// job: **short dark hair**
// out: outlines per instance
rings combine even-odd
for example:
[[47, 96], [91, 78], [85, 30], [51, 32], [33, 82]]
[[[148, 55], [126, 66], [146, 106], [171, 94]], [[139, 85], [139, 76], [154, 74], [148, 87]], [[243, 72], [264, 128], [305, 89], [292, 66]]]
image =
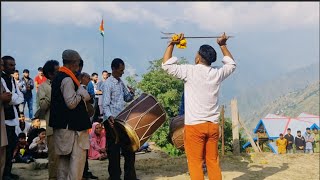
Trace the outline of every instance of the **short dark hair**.
[[96, 76], [98, 76], [98, 74], [94, 72], [95, 73], [92, 73], [91, 77]]
[[298, 129], [297, 133], [301, 133], [300, 129], [299, 131]]
[[21, 133], [20, 132], [18, 136], [19, 140], [21, 138], [26, 138], [26, 134], [22, 132]]
[[19, 73], [19, 71], [17, 70], [15, 70], [14, 73]]
[[28, 69], [24, 69], [23, 72], [24, 73], [29, 73], [29, 70]]
[[107, 70], [103, 70], [102, 73], [103, 74], [104, 73], [108, 73], [108, 71]]
[[283, 136], [283, 134], [281, 132], [279, 136]]
[[1, 59], [4, 61], [11, 60], [16, 60], [11, 56], [3, 56]]
[[40, 134], [42, 132], [46, 132], [46, 129], [42, 128], [41, 128], [37, 130], [38, 134]]
[[112, 70], [117, 69], [120, 67], [120, 64], [124, 65], [124, 61], [123, 60], [119, 58], [115, 58], [115, 60], [114, 58], [111, 64], [111, 68]]
[[291, 130], [291, 128], [287, 128], [287, 130]]
[[214, 62], [216, 61], [217, 55], [217, 54], [215, 50], [212, 46], [208, 45], [205, 44], [205, 45], [200, 46], [200, 47], [198, 52], [201, 57], [205, 60], [208, 65], [210, 65]]
[[49, 60], [44, 64], [43, 69], [43, 73], [46, 78], [49, 79], [49, 73], [54, 73], [55, 69], [55, 66], [59, 66], [59, 62], [56, 60]]
[[43, 73], [43, 69], [44, 68], [40, 67], [39, 66], [38, 71], [42, 71]]
[[35, 117], [30, 119], [32, 120], [30, 121], [33, 121], [38, 119], [40, 118]]
[[3, 56], [1, 59], [3, 60], [4, 66], [8, 64], [6, 63], [10, 60], [16, 61], [15, 60], [12, 56]]
[[79, 66], [82, 67], [84, 66], [84, 62], [81, 58], [80, 61]]
[[309, 126], [308, 128], [307, 126], [306, 130], [310, 130]]

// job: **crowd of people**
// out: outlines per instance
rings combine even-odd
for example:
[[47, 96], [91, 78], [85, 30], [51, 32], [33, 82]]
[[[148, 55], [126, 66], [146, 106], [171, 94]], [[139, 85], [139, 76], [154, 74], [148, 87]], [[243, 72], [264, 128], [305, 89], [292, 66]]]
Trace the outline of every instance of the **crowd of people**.
[[300, 130], [297, 131], [297, 135], [295, 138], [291, 133], [291, 128], [287, 128], [287, 133], [288, 134], [284, 135], [280, 133], [279, 137], [276, 141], [276, 145], [278, 148], [278, 154], [306, 153], [309, 154], [315, 153], [319, 153], [320, 151], [320, 135], [317, 128], [313, 128], [313, 133], [309, 127], [307, 129], [306, 127], [306, 132], [302, 135]]
[[[12, 76], [15, 72], [16, 60], [10, 56], [3, 56], [1, 60], [1, 80], [0, 103], [1, 107], [0, 176], [3, 180], [19, 179], [18, 175], [12, 174], [12, 163], [16, 161], [29, 162], [34, 158], [41, 158], [48, 156], [48, 165], [49, 179], [68, 180], [79, 180], [85, 178], [98, 179], [89, 170], [88, 159], [97, 159], [101, 160], [108, 158], [108, 171], [110, 180], [121, 180], [120, 156], [124, 156], [124, 180], [138, 180], [135, 168], [135, 152], [130, 151], [121, 143], [116, 143], [116, 137], [114, 133], [115, 118], [135, 96], [135, 90], [125, 85], [121, 79], [125, 69], [125, 63], [119, 57], [112, 60], [111, 67], [112, 73], [102, 72], [103, 78], [99, 84], [97, 72], [90, 75], [81, 71], [85, 63], [78, 52], [69, 49], [62, 52], [62, 67], [57, 60], [48, 60], [42, 68], [43, 76], [39, 74], [39, 78], [35, 78], [37, 110], [34, 116], [29, 107], [29, 116], [33, 117], [30, 129], [37, 129], [25, 136], [25, 128], [29, 127], [23, 119], [18, 107], [22, 103], [28, 103], [32, 97], [32, 93], [25, 96]], [[169, 74], [184, 81], [185, 137], [184, 142], [190, 176], [192, 180], [204, 180], [203, 167], [205, 161], [209, 178], [221, 180], [222, 177], [218, 154], [219, 128], [218, 95], [221, 83], [235, 70], [236, 64], [233, 57], [229, 51], [226, 44], [228, 36], [224, 33], [216, 40], [223, 55], [223, 67], [214, 67], [210, 65], [217, 60], [217, 53], [211, 45], [202, 45], [196, 53], [195, 60], [195, 65], [177, 64], [177, 58], [172, 56], [174, 46], [179, 45], [184, 38], [184, 34], [179, 34], [176, 39], [170, 41], [163, 56], [162, 69]], [[24, 75], [25, 87], [25, 92], [30, 92], [34, 86], [31, 79]], [[39, 123], [40, 119], [46, 120], [46, 129], [41, 129]], [[20, 128], [20, 134], [16, 134], [16, 127]], [[25, 153], [30, 150], [34, 153]], [[30, 71], [24, 71], [26, 75]]]
[[[13, 179], [19, 179], [18, 175], [12, 174], [12, 163], [29, 163], [34, 161], [39, 158], [48, 158], [49, 162], [49, 179], [79, 179], [79, 177], [97, 179], [89, 170], [88, 163], [88, 159], [95, 160], [105, 160], [110, 153], [119, 150], [118, 160], [114, 158], [110, 161], [120, 162], [120, 148], [113, 142], [109, 143], [112, 150], [107, 151], [107, 133], [105, 125], [110, 126], [107, 122], [103, 122], [103, 99], [102, 92], [103, 88], [108, 88], [109, 93], [109, 104], [104, 103], [108, 110], [108, 117], [113, 118], [117, 115], [114, 110], [121, 111], [125, 103], [121, 103], [121, 95], [129, 102], [134, 98], [134, 90], [129, 87], [125, 87], [120, 78], [124, 71], [124, 63], [121, 59], [117, 58], [112, 62], [113, 78], [111, 83], [106, 83], [108, 87], [104, 87], [104, 83], [112, 74], [105, 70], [102, 73], [102, 80], [99, 81], [97, 73], [88, 74], [82, 71], [84, 62], [78, 53], [72, 50], [67, 50], [63, 52], [63, 62], [64, 66], [60, 67], [59, 61], [54, 60], [50, 60], [45, 63], [43, 67], [38, 68], [38, 74], [34, 79], [30, 78], [28, 69], [23, 69], [23, 77], [19, 78], [19, 71], [15, 69], [16, 63], [15, 59], [10, 56], [2, 56], [1, 61], [1, 136], [0, 142], [1, 146], [0, 150], [1, 158], [0, 179], [8, 180]], [[69, 124], [62, 130], [73, 130], [69, 132], [54, 132], [62, 125], [53, 120], [58, 116], [50, 116], [50, 112], [57, 111], [62, 116], [70, 118], [65, 110], [77, 108], [80, 113], [70, 112], [77, 114], [73, 124]], [[72, 77], [66, 81], [59, 82], [60, 88], [64, 87], [63, 91], [59, 91], [61, 94], [50, 95], [57, 92], [52, 90], [52, 86], [56, 85], [54, 79], [66, 74]], [[35, 86], [36, 90], [36, 114], [33, 113], [33, 95], [32, 91]], [[72, 139], [70, 132], [76, 132], [72, 145], [78, 143], [78, 149], [70, 145], [70, 138]], [[130, 166], [126, 167], [125, 173], [128, 168], [133, 169], [130, 175], [135, 177], [134, 162], [131, 160]], [[25, 105], [28, 104], [29, 116], [31, 123], [26, 121], [25, 112]], [[64, 103], [61, 104], [62, 101], [51, 101], [51, 97], [58, 97], [63, 98]], [[88, 110], [90, 105], [93, 106], [94, 113], [90, 117]], [[46, 128], [41, 128], [41, 120], [46, 120]], [[67, 155], [71, 153], [71, 157], [66, 156], [66, 151], [75, 151], [74, 156], [79, 158], [72, 157], [72, 152], [68, 152]], [[117, 107], [109, 108], [114, 101], [118, 101]], [[119, 91], [118, 96], [114, 96], [113, 89]], [[88, 135], [89, 143], [85, 144], [86, 134]], [[82, 143], [76, 140], [74, 139], [82, 137]], [[131, 159], [134, 159], [135, 154], [130, 153]], [[73, 69], [72, 76], [67, 70]], [[81, 86], [75, 87], [77, 80]], [[65, 118], [63, 124], [71, 120]], [[84, 119], [83, 123], [75, 122]], [[72, 149], [67, 150], [66, 147], [71, 147]], [[62, 146], [55, 145], [56, 142]], [[115, 145], [117, 149], [111, 147]], [[83, 172], [80, 176], [78, 172]], [[56, 105], [52, 103], [60, 103]], [[113, 166], [114, 169], [118, 167]]]

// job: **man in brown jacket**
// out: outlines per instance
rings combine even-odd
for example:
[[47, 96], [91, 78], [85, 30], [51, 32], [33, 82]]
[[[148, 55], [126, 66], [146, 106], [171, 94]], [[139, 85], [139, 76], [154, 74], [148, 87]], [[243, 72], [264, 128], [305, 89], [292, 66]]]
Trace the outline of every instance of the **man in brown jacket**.
[[53, 134], [53, 131], [51, 127], [49, 127], [50, 108], [51, 98], [51, 82], [54, 78], [59, 68], [59, 62], [55, 60], [48, 60], [43, 67], [43, 71], [44, 75], [47, 79], [46, 81], [39, 86], [37, 93], [37, 108], [38, 110], [36, 114], [36, 115], [40, 116], [38, 118], [47, 120], [46, 121], [46, 132], [48, 147], [48, 161], [49, 159], [48, 166], [49, 180], [58, 178], [57, 177], [57, 173], [56, 175], [58, 161], [59, 159], [54, 150], [54, 146], [52, 134]]

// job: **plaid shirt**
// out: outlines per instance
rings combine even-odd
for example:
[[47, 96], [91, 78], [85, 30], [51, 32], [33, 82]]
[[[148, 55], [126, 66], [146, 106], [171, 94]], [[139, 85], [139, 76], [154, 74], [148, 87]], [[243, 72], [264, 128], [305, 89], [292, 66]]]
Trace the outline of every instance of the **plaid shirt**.
[[129, 102], [133, 100], [134, 96], [134, 94], [129, 92], [129, 91], [121, 79], [119, 80], [118, 80], [112, 76], [110, 76], [107, 80], [103, 82], [102, 86], [103, 98], [103, 104], [104, 121], [108, 119], [111, 116], [115, 117], [125, 108], [126, 102]]

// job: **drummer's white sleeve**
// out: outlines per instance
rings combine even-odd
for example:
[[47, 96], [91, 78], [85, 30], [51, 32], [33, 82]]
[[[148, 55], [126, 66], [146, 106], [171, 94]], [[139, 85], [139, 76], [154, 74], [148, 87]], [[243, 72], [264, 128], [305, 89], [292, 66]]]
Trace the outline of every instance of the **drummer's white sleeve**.
[[187, 81], [188, 67], [191, 65], [184, 64], [178, 65], [177, 62], [177, 57], [172, 57], [164, 63], [162, 63], [162, 67], [167, 73], [176, 77], [182, 80]]

